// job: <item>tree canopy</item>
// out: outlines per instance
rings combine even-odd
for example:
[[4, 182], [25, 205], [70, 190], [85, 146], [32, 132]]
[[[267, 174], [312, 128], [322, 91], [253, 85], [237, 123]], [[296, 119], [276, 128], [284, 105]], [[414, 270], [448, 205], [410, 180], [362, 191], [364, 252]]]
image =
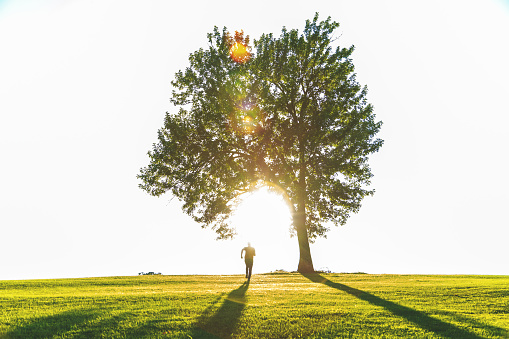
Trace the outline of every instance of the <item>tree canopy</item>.
[[[207, 49], [200, 49], [189, 56], [189, 67], [175, 75], [171, 101], [180, 110], [166, 114], [163, 127], [158, 131], [158, 141], [149, 153], [150, 162], [139, 174], [141, 188], [155, 196], [170, 192], [182, 201], [184, 211], [205, 227], [212, 227], [221, 239], [235, 236], [235, 226], [229, 224], [229, 218], [242, 194], [260, 186], [268, 186], [284, 196], [293, 215], [293, 225], [298, 237], [300, 251], [299, 272], [313, 272], [309, 241], [326, 234], [328, 224], [343, 225], [351, 213], [359, 211], [363, 198], [375, 192], [368, 189], [372, 175], [367, 156], [379, 150], [384, 141], [375, 137], [381, 127], [382, 121], [376, 121], [372, 106], [366, 101], [367, 89], [356, 81], [351, 55], [355, 48], [333, 48], [333, 32], [340, 25], [328, 19], [319, 22], [317, 13], [312, 20], [307, 20], [303, 32], [283, 28], [279, 38], [267, 33], [254, 42], [254, 52], [249, 46], [249, 38], [238, 32], [232, 37], [225, 27], [221, 32], [217, 27], [208, 35], [209, 45]], [[246, 57], [231, 56], [232, 49], [239, 50], [234, 43], [242, 43], [244, 52], [250, 54]]]

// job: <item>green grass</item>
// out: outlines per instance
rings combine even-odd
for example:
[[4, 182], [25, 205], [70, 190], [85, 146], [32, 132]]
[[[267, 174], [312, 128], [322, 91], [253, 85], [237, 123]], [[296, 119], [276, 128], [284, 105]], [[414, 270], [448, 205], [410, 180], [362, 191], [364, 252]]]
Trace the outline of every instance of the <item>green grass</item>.
[[254, 275], [249, 284], [240, 276], [150, 276], [18, 281], [0, 281], [0, 338], [326, 338], [384, 338], [399, 337], [422, 338], [509, 338], [509, 276], [370, 275], [366, 274], [327, 274], [304, 276], [294, 273]]

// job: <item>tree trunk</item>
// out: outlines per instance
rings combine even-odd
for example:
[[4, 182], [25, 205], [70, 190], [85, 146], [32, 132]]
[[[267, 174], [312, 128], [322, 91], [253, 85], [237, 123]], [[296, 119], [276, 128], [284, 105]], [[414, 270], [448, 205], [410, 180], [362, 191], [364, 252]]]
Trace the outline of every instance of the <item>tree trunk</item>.
[[293, 217], [294, 226], [297, 232], [300, 254], [298, 269], [298, 272], [303, 274], [314, 273], [314, 270], [311, 256], [309, 242], [306, 225], [306, 213], [307, 191], [306, 175], [305, 154], [305, 145], [303, 133], [298, 133], [299, 153], [299, 164], [298, 183], [296, 189], [296, 210]]
[[306, 200], [307, 200], [305, 171], [305, 167], [303, 165], [299, 173], [299, 180], [296, 199], [297, 205], [296, 211], [293, 215], [293, 220], [295, 228], [297, 232], [300, 254], [300, 258], [298, 268], [298, 272], [303, 273], [313, 273], [314, 271], [310, 250], [309, 242], [306, 225]]
[[[298, 268], [298, 272], [303, 273], [313, 273], [314, 271], [310, 250], [309, 242], [305, 223], [305, 206], [300, 204], [299, 204], [297, 212], [293, 216], [293, 222], [297, 232], [300, 254], [300, 256]], [[304, 207], [304, 211], [303, 212], [301, 206]]]

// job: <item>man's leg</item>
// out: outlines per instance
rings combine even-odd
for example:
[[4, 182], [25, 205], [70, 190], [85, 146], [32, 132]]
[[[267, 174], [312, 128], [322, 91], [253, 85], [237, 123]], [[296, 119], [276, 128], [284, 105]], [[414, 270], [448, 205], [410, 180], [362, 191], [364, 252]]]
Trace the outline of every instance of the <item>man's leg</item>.
[[246, 263], [246, 278], [248, 278], [249, 271], [249, 267]]

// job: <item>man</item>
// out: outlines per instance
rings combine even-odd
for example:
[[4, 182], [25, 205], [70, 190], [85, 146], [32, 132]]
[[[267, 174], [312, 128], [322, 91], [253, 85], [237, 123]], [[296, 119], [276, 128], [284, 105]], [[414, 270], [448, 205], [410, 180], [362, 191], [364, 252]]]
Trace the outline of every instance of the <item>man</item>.
[[246, 277], [249, 281], [250, 280], [252, 272], [253, 261], [253, 257], [256, 255], [255, 250], [251, 245], [248, 241], [248, 246], [243, 248], [241, 251], [241, 258], [243, 258], [243, 254], [245, 250], [245, 255], [246, 273]]

